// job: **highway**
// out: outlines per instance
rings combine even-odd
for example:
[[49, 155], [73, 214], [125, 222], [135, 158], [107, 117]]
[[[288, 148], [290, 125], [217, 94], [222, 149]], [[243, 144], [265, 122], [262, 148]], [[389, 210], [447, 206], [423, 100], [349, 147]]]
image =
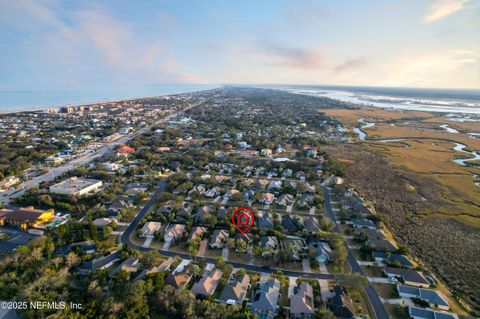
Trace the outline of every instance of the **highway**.
[[[153, 249], [139, 246], [133, 243], [130, 238], [136, 231], [137, 226], [140, 221], [146, 214], [150, 212], [160, 194], [165, 191], [166, 183], [163, 179], [158, 188], [146, 204], [132, 221], [121, 237], [121, 242], [122, 244], [126, 243], [134, 249], [143, 252], [151, 250]], [[330, 274], [310, 273], [298, 271], [293, 271], [282, 269], [273, 268], [228, 261], [226, 263], [230, 264], [234, 267], [239, 268], [244, 268], [251, 271], [258, 272], [273, 273], [277, 271], [282, 271], [287, 276], [300, 276], [305, 278], [309, 278], [331, 280], [335, 279], [335, 276]], [[178, 256], [185, 259], [194, 260], [201, 260], [212, 263], [217, 262], [214, 258], [191, 256], [187, 254], [158, 249], [161, 254], [165, 256], [172, 257]]]
[[[388, 315], [377, 293], [370, 283], [364, 290], [367, 295], [370, 302], [374, 310], [377, 319], [388, 319]], [[330, 193], [327, 187], [323, 187], [324, 199], [325, 207], [327, 215], [335, 224], [334, 232], [341, 233], [340, 229], [338, 225], [331, 206]], [[350, 249], [346, 246], [348, 252], [348, 256], [347, 258], [353, 272], [361, 273], [366, 276], [366, 275], [362, 269], [353, 255]]]
[[124, 136], [117, 140], [104, 145], [93, 152], [89, 152], [66, 163], [60, 166], [54, 167], [49, 167], [49, 171], [46, 173], [32, 178], [16, 186], [15, 188], [0, 194], [0, 203], [5, 204], [9, 204], [12, 199], [22, 196], [27, 191], [38, 186], [44, 182], [49, 182], [69, 171], [86, 164], [106, 154], [114, 151], [117, 146], [124, 144], [133, 138], [146, 132], [151, 129], [152, 126], [165, 122], [190, 108], [194, 107], [199, 104], [194, 104], [178, 112], [173, 113], [159, 120], [152, 125], [144, 127], [131, 134]]

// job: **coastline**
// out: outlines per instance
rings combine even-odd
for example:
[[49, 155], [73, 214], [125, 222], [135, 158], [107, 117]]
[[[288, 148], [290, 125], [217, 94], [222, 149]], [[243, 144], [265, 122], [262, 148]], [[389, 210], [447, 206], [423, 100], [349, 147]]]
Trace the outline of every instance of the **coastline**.
[[193, 87], [191, 91], [186, 91], [174, 93], [169, 93], [154, 95], [149, 95], [132, 97], [109, 99], [103, 99], [86, 102], [70, 103], [65, 103], [53, 104], [46, 106], [20, 107], [19, 108], [2, 110], [5, 106], [0, 106], [0, 115], [20, 113], [37, 112], [44, 112], [52, 108], [56, 108], [68, 106], [78, 107], [79, 106], [89, 106], [99, 104], [113, 103], [117, 103], [127, 101], [131, 101], [135, 100], [161, 97], [174, 96], [185, 94], [189, 94], [217, 89], [222, 87], [224, 85], [211, 85], [210, 87], [202, 89], [193, 89]]

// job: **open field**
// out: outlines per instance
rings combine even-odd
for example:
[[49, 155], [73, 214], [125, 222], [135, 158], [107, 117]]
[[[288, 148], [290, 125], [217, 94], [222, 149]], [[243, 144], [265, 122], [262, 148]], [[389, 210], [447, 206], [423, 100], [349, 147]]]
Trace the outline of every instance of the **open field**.
[[[456, 158], [467, 158], [469, 154], [453, 151], [454, 142], [465, 144], [469, 150], [480, 150], [480, 139], [472, 138], [463, 133], [480, 131], [471, 123], [462, 123], [450, 122], [437, 115], [421, 112], [401, 112], [368, 108], [356, 110], [320, 110], [339, 119], [346, 128], [359, 127], [358, 118], [364, 118], [366, 122], [376, 122], [375, 126], [363, 129], [368, 134], [366, 140], [359, 143], [327, 146], [326, 150], [347, 166], [348, 179], [352, 184], [367, 200], [371, 200], [384, 219], [386, 225], [400, 244], [408, 247], [414, 255], [452, 289], [454, 294], [462, 296], [475, 309], [480, 309], [480, 231], [480, 187], [474, 184], [473, 174], [480, 174], [480, 167], [460, 166], [452, 161]], [[451, 134], [438, 126], [445, 124], [461, 132]], [[386, 143], [376, 139], [409, 138], [400, 142]]]

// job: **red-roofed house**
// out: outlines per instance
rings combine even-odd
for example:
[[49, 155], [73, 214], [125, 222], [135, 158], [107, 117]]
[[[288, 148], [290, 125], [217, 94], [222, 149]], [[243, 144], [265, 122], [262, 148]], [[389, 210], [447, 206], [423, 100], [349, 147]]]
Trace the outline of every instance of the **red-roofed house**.
[[127, 145], [122, 145], [122, 146], [118, 148], [117, 152], [117, 156], [127, 156], [135, 151], [132, 147], [130, 147]]

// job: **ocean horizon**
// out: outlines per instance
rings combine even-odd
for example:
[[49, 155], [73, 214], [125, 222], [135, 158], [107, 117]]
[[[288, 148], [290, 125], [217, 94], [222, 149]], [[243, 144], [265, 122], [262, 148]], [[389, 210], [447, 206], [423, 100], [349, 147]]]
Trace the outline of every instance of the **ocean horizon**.
[[[480, 89], [440, 89], [372, 87], [346, 86], [302, 85], [229, 85], [232, 86], [257, 87], [283, 90], [294, 93], [323, 97], [359, 105], [365, 105], [383, 108], [451, 113], [457, 113], [480, 114]], [[183, 85], [131, 86], [109, 86], [66, 88], [51, 88], [31, 90], [0, 90], [0, 113], [39, 110], [70, 105], [78, 105], [130, 99], [186, 93], [212, 89], [220, 87], [222, 85], [196, 84]]]
[[147, 86], [109, 86], [69, 88], [53, 88], [26, 90], [0, 90], [0, 113], [27, 111], [36, 110], [43, 110], [54, 107], [58, 107], [70, 105], [78, 105], [102, 102], [114, 101], [139, 98], [155, 96], [161, 96], [194, 92], [212, 89], [220, 87], [220, 85], [193, 84], [191, 85], [169, 85]]

